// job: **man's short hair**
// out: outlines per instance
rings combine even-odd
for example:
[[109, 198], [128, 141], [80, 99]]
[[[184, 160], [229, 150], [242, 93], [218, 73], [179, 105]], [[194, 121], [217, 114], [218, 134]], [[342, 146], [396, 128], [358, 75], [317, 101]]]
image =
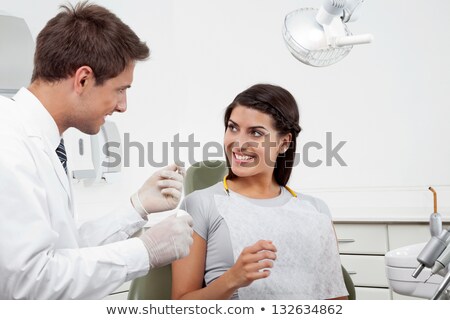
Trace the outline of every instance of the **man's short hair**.
[[61, 6], [62, 11], [49, 21], [37, 37], [34, 59], [34, 68], [31, 81], [42, 80], [49, 82], [55, 82], [72, 76], [80, 66], [89, 66], [93, 70], [97, 85], [102, 85], [104, 81], [117, 76], [132, 62], [144, 60], [149, 57], [149, 49], [145, 42], [142, 42], [134, 32], [114, 14], [105, 8], [94, 4], [90, 4], [86, 1], [79, 3], [74, 7], [70, 5]]

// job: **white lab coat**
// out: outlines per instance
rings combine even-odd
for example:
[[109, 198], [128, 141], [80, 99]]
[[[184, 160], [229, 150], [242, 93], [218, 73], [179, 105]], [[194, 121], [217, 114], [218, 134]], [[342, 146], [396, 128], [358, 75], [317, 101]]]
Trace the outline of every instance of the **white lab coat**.
[[103, 298], [126, 281], [146, 274], [149, 269], [148, 253], [142, 241], [136, 238], [127, 239], [147, 222], [128, 204], [103, 218], [77, 228], [73, 215], [71, 191], [68, 178], [55, 152], [60, 140], [59, 131], [52, 117], [33, 94], [23, 87], [12, 100], [0, 96], [0, 299], [96, 299]]

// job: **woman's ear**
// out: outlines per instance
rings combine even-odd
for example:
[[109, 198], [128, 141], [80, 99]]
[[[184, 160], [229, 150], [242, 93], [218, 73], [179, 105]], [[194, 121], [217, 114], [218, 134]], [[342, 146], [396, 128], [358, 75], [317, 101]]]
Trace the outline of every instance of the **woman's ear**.
[[279, 152], [280, 153], [285, 153], [288, 149], [292, 141], [292, 135], [293, 134], [289, 133], [285, 135], [281, 138], [281, 140]]

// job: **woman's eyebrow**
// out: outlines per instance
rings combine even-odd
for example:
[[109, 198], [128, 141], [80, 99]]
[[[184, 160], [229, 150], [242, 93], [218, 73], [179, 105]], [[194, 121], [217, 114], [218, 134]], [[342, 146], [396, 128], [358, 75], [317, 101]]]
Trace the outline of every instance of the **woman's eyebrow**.
[[263, 129], [267, 131], [267, 129], [263, 126], [252, 126], [248, 128], [253, 129]]
[[240, 126], [234, 121], [230, 119], [227, 121], [230, 122], [234, 125], [238, 127]]
[[[258, 129], [262, 129], [267, 131], [269, 130], [265, 127], [260, 125], [255, 125], [257, 126], [252, 126], [248, 128], [252, 130]], [[228, 121], [232, 123], [234, 126], [239, 127], [239, 125], [234, 121], [230, 119]]]

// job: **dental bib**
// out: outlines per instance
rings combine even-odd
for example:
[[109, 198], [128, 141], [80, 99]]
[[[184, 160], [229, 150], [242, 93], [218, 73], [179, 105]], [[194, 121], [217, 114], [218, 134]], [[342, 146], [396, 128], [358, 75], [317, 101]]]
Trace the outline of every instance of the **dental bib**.
[[229, 195], [215, 195], [215, 203], [229, 230], [235, 262], [244, 248], [252, 245], [259, 240], [272, 240], [277, 249], [277, 258], [268, 278], [256, 280], [248, 286], [238, 289], [239, 298], [244, 300], [255, 299], [263, 300], [280, 299], [286, 300], [293, 299], [326, 299], [346, 295], [337, 245], [333, 227], [330, 218], [316, 209], [313, 205], [294, 196], [284, 206], [266, 207], [255, 204], [245, 197], [230, 191]]

